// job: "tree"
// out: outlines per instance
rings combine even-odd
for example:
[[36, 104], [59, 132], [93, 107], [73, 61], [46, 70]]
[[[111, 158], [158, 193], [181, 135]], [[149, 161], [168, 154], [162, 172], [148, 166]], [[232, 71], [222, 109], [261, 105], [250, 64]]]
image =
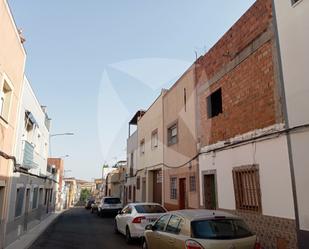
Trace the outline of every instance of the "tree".
[[90, 197], [90, 193], [91, 194], [89, 189], [82, 189], [81, 192], [80, 197], [80, 201], [84, 202]]

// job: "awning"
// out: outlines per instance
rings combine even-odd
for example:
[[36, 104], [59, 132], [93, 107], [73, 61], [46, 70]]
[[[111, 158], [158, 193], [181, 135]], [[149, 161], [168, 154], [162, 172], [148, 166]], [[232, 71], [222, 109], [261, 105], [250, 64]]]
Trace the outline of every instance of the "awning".
[[30, 111], [26, 111], [25, 114], [26, 114], [26, 118], [33, 124], [31, 125], [34, 125], [38, 127], [39, 127], [39, 126], [36, 120], [33, 115]]

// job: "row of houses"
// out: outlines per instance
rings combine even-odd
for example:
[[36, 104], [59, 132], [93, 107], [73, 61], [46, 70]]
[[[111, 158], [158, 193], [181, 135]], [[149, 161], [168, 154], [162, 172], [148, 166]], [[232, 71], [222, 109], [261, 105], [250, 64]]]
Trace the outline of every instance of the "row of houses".
[[26, 53], [23, 44], [25, 40], [21, 33], [17, 28], [6, 0], [0, 0], [0, 248], [6, 247], [50, 215], [56, 209], [60, 210], [65, 202], [63, 178], [64, 171], [63, 158], [49, 158], [50, 129], [51, 121], [48, 115], [46, 106], [40, 104], [34, 92], [28, 79], [25, 75]]
[[122, 190], [125, 203], [150, 201], [160, 203], [170, 210], [191, 208], [221, 209], [242, 216], [258, 235], [264, 247], [282, 249], [309, 248], [309, 200], [306, 191], [309, 186], [308, 169], [309, 125], [309, 86], [306, 76], [309, 54], [308, 1], [257, 0], [247, 12], [228, 30], [208, 52], [198, 58], [186, 72], [168, 89], [163, 89], [157, 98], [147, 110], [138, 110], [129, 122], [129, 133], [127, 141], [127, 175], [125, 185]]

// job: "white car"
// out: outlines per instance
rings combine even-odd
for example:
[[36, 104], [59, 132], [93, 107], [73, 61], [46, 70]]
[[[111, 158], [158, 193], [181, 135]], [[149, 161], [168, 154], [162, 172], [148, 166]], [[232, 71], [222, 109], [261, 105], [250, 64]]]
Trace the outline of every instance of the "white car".
[[116, 197], [104, 197], [98, 206], [98, 215], [102, 217], [105, 214], [112, 214], [116, 215], [121, 210], [123, 206], [120, 200], [120, 198]]
[[145, 228], [147, 225], [154, 222], [165, 213], [168, 211], [165, 208], [159, 204], [155, 203], [131, 203], [126, 206], [123, 209], [115, 218], [114, 228], [116, 233], [120, 232], [126, 236], [126, 242], [129, 243], [132, 241], [132, 238], [142, 238], [144, 234]]

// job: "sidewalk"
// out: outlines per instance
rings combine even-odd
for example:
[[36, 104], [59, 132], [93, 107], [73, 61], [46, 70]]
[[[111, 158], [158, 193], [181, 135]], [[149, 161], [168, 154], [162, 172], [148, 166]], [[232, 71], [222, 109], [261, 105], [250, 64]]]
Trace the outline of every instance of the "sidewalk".
[[56, 212], [51, 214], [32, 229], [30, 230], [25, 234], [5, 248], [6, 249], [28, 249], [35, 241], [48, 227], [52, 222], [56, 220], [58, 216], [62, 214], [63, 211], [59, 211], [61, 212]]

